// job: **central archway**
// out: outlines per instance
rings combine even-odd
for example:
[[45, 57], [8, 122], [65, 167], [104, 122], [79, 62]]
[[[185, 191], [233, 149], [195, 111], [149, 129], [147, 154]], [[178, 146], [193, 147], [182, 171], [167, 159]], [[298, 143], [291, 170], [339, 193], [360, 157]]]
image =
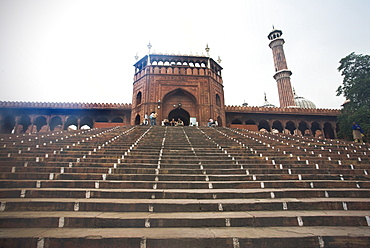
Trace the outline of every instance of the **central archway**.
[[168, 116], [168, 120], [173, 120], [171, 119], [177, 120], [179, 118], [184, 122], [184, 126], [188, 126], [190, 122], [190, 117], [189, 113], [185, 110], [181, 108], [178, 108], [171, 111]]

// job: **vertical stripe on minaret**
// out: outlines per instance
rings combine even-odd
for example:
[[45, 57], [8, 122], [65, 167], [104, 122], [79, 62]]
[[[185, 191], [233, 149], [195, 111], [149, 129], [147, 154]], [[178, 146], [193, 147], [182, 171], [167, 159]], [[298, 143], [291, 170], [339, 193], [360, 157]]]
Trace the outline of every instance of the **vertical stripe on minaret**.
[[281, 38], [282, 32], [283, 31], [274, 29], [268, 36], [271, 41], [268, 46], [272, 49], [275, 69], [275, 73], [274, 78], [276, 81], [278, 86], [278, 90], [280, 105], [280, 107], [285, 107], [296, 106], [294, 101], [294, 97], [290, 79], [292, 72], [288, 69], [284, 52], [283, 45], [285, 42], [283, 38]]

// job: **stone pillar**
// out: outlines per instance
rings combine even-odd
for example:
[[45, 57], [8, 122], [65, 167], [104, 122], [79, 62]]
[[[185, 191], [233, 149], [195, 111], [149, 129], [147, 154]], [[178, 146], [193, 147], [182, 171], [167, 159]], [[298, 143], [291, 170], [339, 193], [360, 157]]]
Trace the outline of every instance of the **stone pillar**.
[[332, 123], [334, 136], [334, 139], [337, 139], [336, 124], [337, 123]]

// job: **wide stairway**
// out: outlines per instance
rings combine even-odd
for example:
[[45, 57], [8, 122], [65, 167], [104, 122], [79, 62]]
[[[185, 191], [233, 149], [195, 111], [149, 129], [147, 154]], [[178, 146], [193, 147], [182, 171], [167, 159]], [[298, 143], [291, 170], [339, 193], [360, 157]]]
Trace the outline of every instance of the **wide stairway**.
[[230, 128], [137, 126], [18, 135], [0, 135], [0, 247], [60, 248], [65, 247], [91, 248], [96, 247], [178, 248], [187, 247], [191, 248], [294, 247], [370, 247], [370, 145], [332, 140], [321, 140], [280, 134], [262, 133]]

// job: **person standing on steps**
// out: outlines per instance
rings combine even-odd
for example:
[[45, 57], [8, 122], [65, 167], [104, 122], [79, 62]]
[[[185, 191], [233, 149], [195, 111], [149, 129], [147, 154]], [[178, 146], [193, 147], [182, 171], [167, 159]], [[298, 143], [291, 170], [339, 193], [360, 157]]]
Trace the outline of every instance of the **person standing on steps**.
[[149, 117], [148, 119], [148, 113], [145, 113], [144, 118], [144, 125], [148, 125], [149, 123], [148, 121]]
[[352, 128], [353, 138], [355, 142], [358, 142], [362, 143], [363, 141], [363, 135], [364, 137], [363, 131], [360, 125], [355, 122], [353, 122]]
[[149, 117], [150, 119], [150, 125], [156, 125], [156, 122], [157, 114], [154, 110], [150, 115]]

